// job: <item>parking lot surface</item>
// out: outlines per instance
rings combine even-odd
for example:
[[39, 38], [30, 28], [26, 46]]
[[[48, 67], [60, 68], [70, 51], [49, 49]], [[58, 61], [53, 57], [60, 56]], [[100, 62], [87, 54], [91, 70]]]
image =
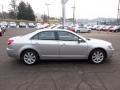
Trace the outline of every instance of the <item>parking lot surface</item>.
[[98, 65], [96, 64], [91, 64], [86, 61], [82, 60], [78, 61], [73, 60], [69, 61], [63, 61], [65, 60], [59, 61], [51, 61], [53, 60], [47, 61], [41, 61], [39, 64], [30, 66], [24, 64], [19, 60], [14, 59], [7, 56], [6, 50], [7, 44], [7, 39], [10, 37], [27, 34], [28, 33], [34, 31], [34, 28], [33, 30], [27, 29], [16, 29], [12, 30], [8, 29], [2, 37], [0, 37], [0, 90], [120, 90], [120, 33], [104, 32], [96, 32], [96, 31], [89, 33], [81, 33], [82, 36], [106, 40], [112, 42], [113, 46], [114, 46], [115, 50], [113, 57], [109, 60], [104, 62], [104, 63]]

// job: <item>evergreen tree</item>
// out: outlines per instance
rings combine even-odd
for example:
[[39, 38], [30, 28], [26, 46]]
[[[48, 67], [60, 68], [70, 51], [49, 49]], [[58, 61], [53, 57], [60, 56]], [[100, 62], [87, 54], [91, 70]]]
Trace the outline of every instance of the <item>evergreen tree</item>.
[[17, 19], [20, 19], [27, 20], [27, 6], [26, 5], [22, 0], [19, 4], [18, 8]]
[[30, 5], [29, 3], [27, 6], [27, 20], [34, 21], [35, 21], [35, 17], [34, 12], [31, 6]]
[[15, 15], [14, 11], [10, 10], [12, 11], [9, 11], [8, 15], [9, 13], [9, 18], [14, 19], [16, 19], [16, 13]]
[[6, 12], [0, 12], [0, 19], [8, 19], [9, 18], [9, 14]]
[[18, 10], [17, 18], [20, 19], [26, 20], [35, 21], [35, 17], [34, 12], [30, 4], [27, 4], [27, 5], [22, 1], [19, 3]]

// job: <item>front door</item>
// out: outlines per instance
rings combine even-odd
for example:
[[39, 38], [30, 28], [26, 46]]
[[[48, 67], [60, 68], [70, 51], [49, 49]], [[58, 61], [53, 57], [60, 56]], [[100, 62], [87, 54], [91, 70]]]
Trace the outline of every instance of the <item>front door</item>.
[[84, 41], [79, 43], [78, 41], [79, 37], [69, 32], [63, 31], [59, 31], [58, 34], [59, 38], [60, 52], [60, 56], [61, 58], [65, 58], [68, 59], [66, 58], [71, 59], [81, 59], [86, 58], [88, 49], [87, 44], [84, 40], [82, 40]]

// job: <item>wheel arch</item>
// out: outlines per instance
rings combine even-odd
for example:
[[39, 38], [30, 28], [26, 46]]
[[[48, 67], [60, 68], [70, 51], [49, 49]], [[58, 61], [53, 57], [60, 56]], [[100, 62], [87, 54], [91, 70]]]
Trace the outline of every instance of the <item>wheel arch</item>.
[[91, 50], [88, 56], [88, 60], [89, 59], [91, 54], [92, 54], [92, 52], [98, 49], [102, 50], [104, 52], [105, 56], [106, 59], [107, 57], [107, 51], [105, 49], [98, 47], [99, 48], [95, 48]]
[[23, 49], [20, 53], [20, 59], [22, 55], [25, 51], [29, 50], [34, 51], [37, 55], [40, 60], [40, 56], [36, 50], [31, 48], [26, 48], [28, 49]]

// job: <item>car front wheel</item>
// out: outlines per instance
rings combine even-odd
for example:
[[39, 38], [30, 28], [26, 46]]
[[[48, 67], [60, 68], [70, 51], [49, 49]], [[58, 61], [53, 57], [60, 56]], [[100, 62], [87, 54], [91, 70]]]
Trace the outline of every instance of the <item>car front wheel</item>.
[[99, 49], [96, 49], [92, 51], [89, 58], [90, 60], [91, 61], [93, 62], [91, 63], [98, 64], [102, 63], [105, 59], [105, 52], [103, 50]]
[[21, 58], [25, 64], [30, 65], [36, 64], [39, 59], [39, 58], [36, 52], [32, 50], [27, 50], [23, 52], [21, 56]]
[[2, 36], [2, 33], [0, 33], [0, 36]]
[[92, 31], [88, 30], [88, 34], [89, 33]]

